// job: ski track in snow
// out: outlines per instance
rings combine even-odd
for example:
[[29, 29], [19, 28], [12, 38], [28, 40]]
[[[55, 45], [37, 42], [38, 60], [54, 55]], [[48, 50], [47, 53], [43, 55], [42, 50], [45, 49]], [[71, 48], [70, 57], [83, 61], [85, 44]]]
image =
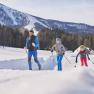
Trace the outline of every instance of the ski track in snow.
[[[32, 58], [33, 67], [33, 71], [30, 71], [28, 70], [27, 55], [24, 49], [14, 48], [5, 47], [5, 48], [0, 47], [0, 94], [94, 94], [94, 65], [90, 62], [89, 61], [89, 66], [88, 68], [84, 67], [80, 67], [80, 63], [78, 63], [76, 68], [74, 67], [75, 63], [75, 54], [71, 52], [66, 52], [64, 59], [62, 62], [63, 64], [63, 70], [62, 72], [58, 72], [56, 66], [56, 62], [55, 55], [54, 53], [54, 58], [49, 51], [38, 51], [39, 60], [42, 66], [42, 70], [41, 71], [37, 71], [38, 69], [36, 62], [35, 64]], [[93, 60], [92, 61], [94, 60], [93, 55], [92, 55], [89, 57]], [[67, 57], [68, 61], [66, 59]], [[70, 62], [70, 63], [68, 62], [69, 60]], [[52, 63], [55, 62], [54, 64]], [[45, 54], [45, 58], [44, 56]]]

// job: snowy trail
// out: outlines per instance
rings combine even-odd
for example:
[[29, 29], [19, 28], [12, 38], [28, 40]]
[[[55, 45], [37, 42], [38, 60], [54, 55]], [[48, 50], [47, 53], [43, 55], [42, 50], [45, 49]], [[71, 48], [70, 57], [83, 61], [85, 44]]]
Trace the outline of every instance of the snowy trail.
[[[12, 48], [4, 47], [6, 48], [1, 48], [0, 51], [1, 55], [0, 53], [0, 69], [6, 69], [21, 70], [28, 70], [27, 55], [27, 54], [24, 49]], [[47, 51], [38, 51], [39, 62], [40, 62], [42, 66], [42, 70], [53, 70], [55, 68], [56, 70], [55, 65], [56, 67], [56, 61], [55, 57], [52, 56], [51, 52]], [[68, 70], [72, 68], [73, 68], [74, 65], [73, 64], [69, 64], [69, 63], [66, 59], [65, 57], [63, 61], [65, 62], [62, 62], [63, 64], [64, 71], [65, 70], [69, 69]], [[32, 64], [33, 70], [37, 70], [38, 68], [37, 64], [35, 63], [33, 59], [32, 60]], [[66, 56], [69, 57], [70, 57], [68, 52], [67, 54], [66, 52]], [[71, 61], [71, 63], [73, 63], [70, 58], [66, 58], [70, 61]]]
[[[25, 59], [20, 59], [14, 60], [0, 61], [0, 69], [5, 69], [18, 70], [28, 70], [28, 65], [27, 58]], [[42, 70], [53, 70], [55, 66], [55, 64], [54, 66], [52, 62], [52, 64], [48, 64], [51, 62], [48, 63], [41, 60], [43, 59], [39, 59], [40, 63], [42, 66]], [[33, 61], [32, 66], [33, 71], [34, 70], [38, 70], [38, 66], [37, 65], [34, 61], [35, 60], [31, 60]]]
[[[35, 64], [33, 60], [33, 71], [29, 71], [28, 68], [27, 60], [27, 56], [24, 50], [25, 49], [11, 48], [0, 48], [0, 94], [94, 94], [94, 89], [93, 91], [94, 85], [94, 63], [93, 65], [90, 61], [89, 63], [89, 67], [80, 67], [80, 63], [78, 63], [76, 68], [74, 67], [75, 63], [75, 54], [72, 53], [74, 52], [66, 52], [65, 56], [67, 59], [65, 58], [64, 58], [62, 62], [63, 64], [63, 70], [62, 72], [58, 72], [55, 66], [57, 65], [54, 63], [53, 65], [52, 61], [54, 60], [54, 62], [56, 61], [55, 58], [56, 57], [52, 57], [50, 52], [48, 51], [38, 51], [39, 55], [39, 61], [41, 62], [43, 70], [39, 71], [36, 70], [38, 69], [36, 63]], [[93, 61], [94, 59], [92, 55], [90, 57], [92, 60]], [[66, 60], [68, 59], [70, 61], [70, 63]], [[55, 71], [54, 69], [55, 67]]]
[[[28, 70], [27, 54], [25, 50], [24, 49], [14, 48], [8, 47], [4, 47], [6, 48], [0, 48], [0, 69], [6, 69], [21, 70]], [[54, 58], [51, 54], [51, 52], [47, 51], [38, 51], [39, 62], [40, 62], [42, 66], [42, 70], [52, 70], [56, 69], [56, 59], [55, 55]], [[75, 60], [75, 54], [72, 53], [74, 52], [69, 52], [71, 51], [67, 52], [66, 53], [64, 57], [62, 62], [63, 66], [63, 70], [66, 71], [68, 71], [74, 68], [75, 63], [76, 65]], [[32, 62], [33, 70], [37, 70], [38, 68], [37, 64], [35, 63], [33, 59], [32, 58]], [[89, 66], [94, 66], [91, 62], [89, 62]], [[92, 60], [93, 62], [94, 58], [93, 58], [94, 56], [90, 56], [90, 57]], [[78, 63], [77, 65], [79, 68], [80, 64], [80, 63]]]
[[[93, 85], [94, 87], [94, 80], [93, 82], [94, 74], [94, 70], [88, 69], [76, 69], [75, 71], [71, 70], [70, 72], [65, 72], [49, 71], [31, 71], [33, 72], [27, 71], [16, 71], [18, 70], [14, 71], [8, 70], [9, 71], [4, 70], [0, 71], [0, 91], [1, 94], [63, 94], [61, 93], [66, 94], [94, 94]], [[4, 75], [5, 78], [3, 78]], [[2, 78], [4, 79], [2, 80], [1, 80]], [[1, 74], [2, 73], [3, 71], [3, 74]], [[6, 89], [5, 87], [6, 85]]]

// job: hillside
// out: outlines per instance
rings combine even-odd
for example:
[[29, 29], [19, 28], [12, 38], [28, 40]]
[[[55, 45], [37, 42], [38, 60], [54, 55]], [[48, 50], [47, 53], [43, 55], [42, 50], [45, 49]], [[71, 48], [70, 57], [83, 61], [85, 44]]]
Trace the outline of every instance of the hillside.
[[5, 25], [11, 27], [15, 27], [19, 28], [29, 26], [32, 28], [34, 28], [38, 31], [39, 31], [44, 28], [55, 29], [53, 28], [58, 28], [67, 32], [81, 32], [94, 33], [94, 26], [92, 26], [85, 24], [80, 23], [66, 22], [54, 20], [49, 19], [45, 19], [31, 15], [32, 14], [23, 13], [19, 11], [13, 9], [2, 4], [0, 4], [0, 24]]

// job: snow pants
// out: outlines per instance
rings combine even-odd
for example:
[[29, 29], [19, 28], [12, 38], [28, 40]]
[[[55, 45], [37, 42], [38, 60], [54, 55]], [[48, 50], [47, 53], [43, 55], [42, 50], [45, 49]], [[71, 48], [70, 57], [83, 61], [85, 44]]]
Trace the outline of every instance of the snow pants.
[[85, 66], [83, 65], [88, 66], [87, 62], [87, 58], [80, 58], [81, 64], [81, 66]]
[[63, 55], [57, 55], [57, 61], [58, 71], [62, 71], [62, 61]]
[[28, 60], [29, 70], [32, 70], [32, 67], [31, 58], [33, 55], [35, 63], [37, 63], [39, 70], [41, 69], [41, 66], [38, 60], [37, 55], [37, 51], [28, 51]]

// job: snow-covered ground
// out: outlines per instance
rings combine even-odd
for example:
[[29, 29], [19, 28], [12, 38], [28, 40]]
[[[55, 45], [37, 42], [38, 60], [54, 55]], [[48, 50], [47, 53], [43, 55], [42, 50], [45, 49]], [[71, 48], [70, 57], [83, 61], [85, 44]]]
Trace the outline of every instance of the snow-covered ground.
[[[38, 69], [36, 64], [32, 59], [33, 67], [33, 71], [29, 71], [28, 69], [27, 56], [25, 49], [13, 48], [6, 47], [4, 48], [0, 47], [0, 94], [94, 94], [94, 64], [92, 64], [93, 60], [94, 62], [94, 57], [92, 54], [90, 57], [92, 61], [92, 62], [89, 61], [89, 67], [80, 67], [80, 63], [78, 63], [76, 68], [74, 67], [75, 63], [75, 58], [76, 54], [70, 51], [67, 51], [64, 58], [62, 62], [63, 64], [63, 70], [62, 72], [58, 72], [56, 68], [55, 55], [55, 53], [53, 58], [52, 54], [48, 51], [41, 51], [43, 50], [38, 51], [38, 54], [39, 60], [42, 66], [42, 70], [40, 71], [36, 70]], [[70, 63], [68, 62], [69, 60], [70, 62]]]

